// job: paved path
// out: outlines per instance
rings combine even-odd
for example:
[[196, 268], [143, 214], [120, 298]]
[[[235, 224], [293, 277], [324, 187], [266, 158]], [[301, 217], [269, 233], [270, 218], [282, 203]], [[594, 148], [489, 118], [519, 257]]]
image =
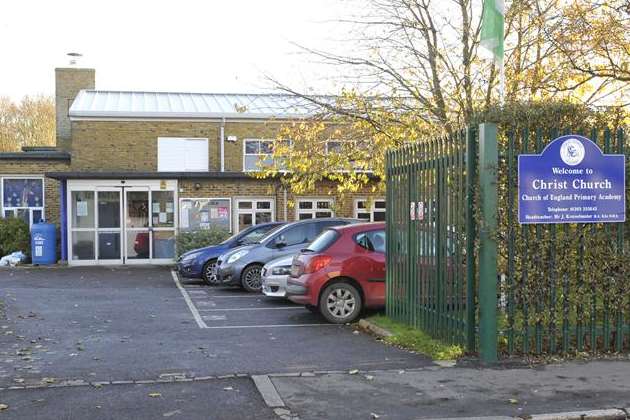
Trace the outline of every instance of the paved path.
[[538, 368], [504, 369], [480, 369], [455, 367], [392, 371], [326, 374], [309, 377], [271, 377], [272, 381], [287, 406], [303, 420], [330, 418], [367, 419], [371, 418], [392, 419], [410, 419], [488, 416], [523, 416], [544, 413], [626, 407], [630, 407], [630, 361], [597, 361], [586, 363], [569, 363]]

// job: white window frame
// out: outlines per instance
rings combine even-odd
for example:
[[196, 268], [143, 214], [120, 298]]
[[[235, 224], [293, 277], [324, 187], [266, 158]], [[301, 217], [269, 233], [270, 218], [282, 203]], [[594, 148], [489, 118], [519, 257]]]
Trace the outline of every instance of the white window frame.
[[[0, 217], [5, 218], [5, 211], [13, 211], [13, 217], [17, 217], [18, 210], [24, 209], [29, 211], [29, 229], [33, 223], [33, 210], [37, 210], [41, 211], [42, 219], [45, 219], [46, 184], [45, 177], [40, 175], [26, 175], [13, 174], [9, 175], [0, 175], [0, 211], [1, 209]], [[11, 207], [13, 206], [5, 207], [4, 204], [4, 180], [14, 180], [24, 179], [42, 179], [42, 202], [41, 206], [35, 207]]]
[[[371, 205], [369, 209], [365, 208], [359, 208], [359, 203], [364, 201], [367, 205], [367, 202], [370, 201], [368, 198], [358, 198], [354, 200], [354, 206], [353, 217], [359, 220], [359, 213], [370, 214], [369, 221], [374, 223], [374, 213], [386, 213], [386, 208], [376, 208], [376, 202], [381, 202], [385, 203], [386, 201], [384, 197], [376, 197], [371, 200]], [[360, 219], [363, 220], [368, 220], [366, 219]]]
[[[170, 137], [160, 136], [157, 140], [157, 171], [160, 172], [209, 172], [209, 138], [182, 137]], [[183, 163], [183, 168], [176, 171], [170, 170], [160, 169], [160, 140], [174, 140], [182, 142], [189, 141], [205, 141], [205, 157], [206, 155], [205, 163], [205, 167], [201, 169], [195, 169], [193, 170], [186, 167], [186, 162]]]
[[[239, 197], [234, 199], [233, 212], [234, 221], [233, 226], [234, 233], [238, 233], [240, 231], [239, 220], [239, 214], [252, 214], [252, 225], [256, 225], [256, 213], [266, 213], [271, 212], [271, 222], [276, 222], [275, 203], [275, 199], [272, 197]], [[270, 209], [257, 209], [257, 202], [270, 202]], [[238, 205], [242, 202], [252, 202], [252, 209], [240, 209]]]
[[[316, 212], [330, 211], [330, 218], [335, 217], [334, 204], [334, 199], [326, 197], [308, 197], [304, 198], [300, 198], [296, 199], [295, 208], [295, 221], [304, 220], [308, 219], [300, 219], [300, 214], [310, 214], [312, 217], [309, 219], [316, 219]], [[317, 202], [328, 202], [330, 205], [328, 209], [317, 209]], [[300, 209], [300, 203], [304, 202], [312, 202], [312, 209]]]
[[243, 151], [242, 164], [243, 172], [258, 172], [262, 170], [258, 166], [252, 169], [248, 169], [246, 166], [246, 156], [258, 156], [257, 162], [263, 158], [272, 154], [266, 153], [246, 153], [246, 144], [249, 142], [258, 142], [260, 143], [265, 142], [269, 142], [273, 145], [274, 141], [273, 139], [259, 138], [245, 138], [242, 145]]
[[180, 197], [179, 202], [179, 213], [180, 217], [179, 226], [180, 226], [179, 230], [183, 230], [181, 221], [182, 213], [182, 202], [187, 201], [196, 201], [194, 200], [203, 201], [207, 201], [207, 202], [215, 200], [227, 200], [229, 204], [229, 210], [228, 208], [229, 216], [229, 232], [232, 233], [233, 231], [233, 217], [232, 213], [233, 205], [231, 197], [209, 197], [211, 198], [205, 197]]

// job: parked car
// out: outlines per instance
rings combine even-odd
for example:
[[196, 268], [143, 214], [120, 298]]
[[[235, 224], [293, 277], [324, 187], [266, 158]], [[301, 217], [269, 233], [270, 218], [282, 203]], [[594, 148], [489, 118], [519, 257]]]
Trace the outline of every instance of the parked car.
[[192, 278], [201, 278], [210, 284], [216, 284], [216, 262], [219, 256], [229, 250], [237, 247], [257, 242], [267, 234], [285, 224], [285, 222], [270, 222], [251, 226], [234, 235], [218, 245], [214, 245], [192, 250], [185, 253], [180, 256], [177, 261], [177, 270], [183, 277]]
[[286, 297], [286, 286], [292, 263], [294, 256], [290, 255], [273, 260], [264, 265], [261, 272], [262, 280], [262, 293], [269, 297]]
[[339, 218], [328, 218], [324, 219], [311, 219], [290, 223], [272, 232], [255, 244], [241, 247], [230, 251], [220, 256], [217, 262], [217, 283], [228, 285], [239, 285], [251, 292], [260, 292], [262, 286], [261, 275], [262, 268], [267, 262], [280, 257], [294, 255], [316, 238], [323, 230], [329, 227], [356, 223], [358, 220]]
[[385, 223], [379, 222], [329, 228], [294, 258], [287, 284], [287, 297], [293, 302], [304, 305], [312, 311], [318, 311], [331, 323], [347, 323], [355, 321], [364, 308], [376, 308], [385, 306], [385, 266], [386, 262], [385, 249]]

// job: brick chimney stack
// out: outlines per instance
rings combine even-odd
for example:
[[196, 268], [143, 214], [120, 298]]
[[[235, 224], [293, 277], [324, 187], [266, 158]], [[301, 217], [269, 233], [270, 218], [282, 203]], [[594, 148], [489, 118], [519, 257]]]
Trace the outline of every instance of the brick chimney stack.
[[63, 150], [71, 151], [71, 123], [69, 117], [69, 109], [80, 90], [85, 89], [95, 89], [95, 70], [88, 68], [65, 67], [55, 69], [55, 96], [56, 118], [56, 137], [57, 147]]

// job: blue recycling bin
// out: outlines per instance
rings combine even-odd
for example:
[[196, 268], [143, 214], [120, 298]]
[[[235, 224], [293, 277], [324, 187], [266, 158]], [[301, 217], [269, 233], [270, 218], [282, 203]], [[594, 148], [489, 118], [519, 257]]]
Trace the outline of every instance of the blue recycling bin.
[[56, 228], [54, 224], [42, 222], [33, 224], [31, 228], [31, 249], [32, 263], [36, 265], [47, 265], [56, 263]]

